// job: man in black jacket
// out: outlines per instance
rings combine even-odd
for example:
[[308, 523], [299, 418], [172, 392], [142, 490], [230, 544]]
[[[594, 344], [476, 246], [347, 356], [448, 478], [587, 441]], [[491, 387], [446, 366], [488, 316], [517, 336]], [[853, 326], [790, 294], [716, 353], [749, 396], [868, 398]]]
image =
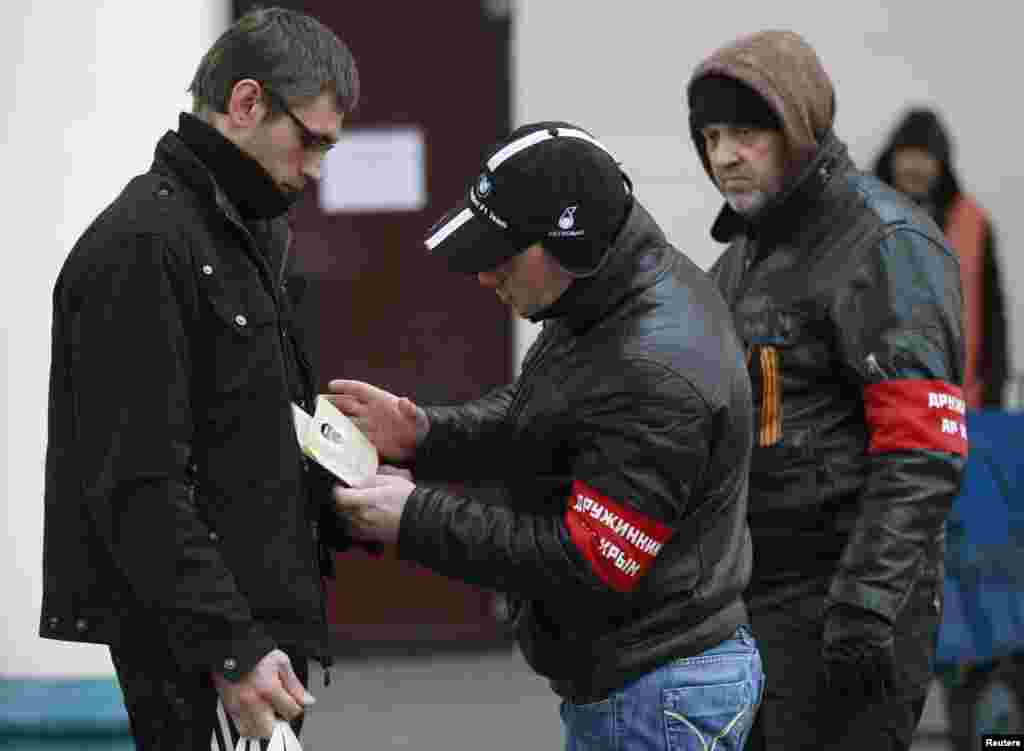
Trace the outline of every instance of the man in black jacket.
[[139, 749], [209, 748], [214, 727], [234, 735], [268, 736], [277, 715], [293, 720], [312, 699], [304, 687], [308, 657], [326, 655], [326, 624], [320, 554], [325, 544], [343, 544], [326, 483], [317, 484], [304, 464], [296, 439], [291, 402], [310, 408], [316, 385], [292, 326], [286, 279], [289, 231], [285, 214], [339, 136], [344, 116], [358, 99], [357, 73], [349, 51], [335, 34], [310, 17], [277, 8], [249, 13], [225, 32], [202, 60], [191, 86], [195, 107], [158, 143], [154, 162], [91, 224], [72, 250], [55, 284], [45, 503], [44, 584], [40, 634], [47, 638], [109, 644]]
[[[589, 133], [567, 123], [525, 125], [491, 151], [462, 203], [435, 225], [425, 244], [454, 271], [472, 273], [520, 315], [545, 324], [513, 385], [461, 406], [422, 408], [365, 383], [332, 381], [333, 401], [365, 430], [387, 460], [414, 463], [418, 482], [387, 468], [369, 487], [334, 491], [358, 538], [397, 543], [399, 555], [450, 577], [511, 594], [523, 655], [560, 695], [569, 748], [594, 736], [615, 748], [741, 748], [760, 700], [762, 672], [741, 596], [750, 567], [749, 535], [744, 521], [751, 421], [749, 384], [728, 309], [707, 276], [672, 246], [637, 200], [614, 158]], [[491, 481], [504, 492], [498, 501], [429, 486], [430, 479]]]
[[959, 487], [966, 451], [963, 327], [958, 262], [935, 223], [902, 195], [855, 168], [843, 143], [832, 133], [836, 93], [814, 50], [794, 32], [768, 31], [737, 39], [700, 63], [687, 85], [691, 135], [703, 164], [726, 201], [712, 228], [713, 238], [730, 245], [712, 268], [746, 346], [757, 420], [750, 486], [749, 518], [754, 547], [753, 575], [747, 595], [753, 626], [764, 654], [768, 691], [751, 742], [756, 749], [908, 749], [927, 694], [940, 615], [945, 518]]

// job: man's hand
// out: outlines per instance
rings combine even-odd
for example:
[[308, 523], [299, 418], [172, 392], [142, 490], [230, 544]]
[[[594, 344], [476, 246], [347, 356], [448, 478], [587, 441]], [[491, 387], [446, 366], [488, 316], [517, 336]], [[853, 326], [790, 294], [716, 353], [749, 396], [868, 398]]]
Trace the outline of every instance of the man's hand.
[[425, 412], [405, 397], [400, 397], [364, 382], [347, 380], [333, 380], [328, 385], [329, 392], [326, 396], [336, 407], [353, 421], [374, 445], [382, 457], [394, 462], [400, 462], [412, 459], [418, 445], [423, 439], [429, 428], [429, 421]]
[[378, 473], [368, 486], [358, 488], [334, 487], [334, 497], [337, 510], [348, 519], [353, 537], [360, 540], [387, 543], [397, 543], [401, 518], [406, 501], [415, 487], [408, 472], [386, 465], [379, 468]]
[[290, 721], [302, 713], [305, 707], [312, 705], [316, 700], [305, 688], [296, 675], [288, 657], [283, 651], [276, 649], [266, 655], [237, 683], [230, 682], [218, 673], [213, 672], [213, 681], [227, 712], [232, 718], [242, 736], [268, 738], [272, 736], [277, 716]]
[[870, 611], [843, 604], [832, 606], [826, 615], [822, 656], [826, 686], [839, 700], [864, 704], [885, 702], [892, 690], [895, 679], [895, 659], [892, 626], [887, 620]]

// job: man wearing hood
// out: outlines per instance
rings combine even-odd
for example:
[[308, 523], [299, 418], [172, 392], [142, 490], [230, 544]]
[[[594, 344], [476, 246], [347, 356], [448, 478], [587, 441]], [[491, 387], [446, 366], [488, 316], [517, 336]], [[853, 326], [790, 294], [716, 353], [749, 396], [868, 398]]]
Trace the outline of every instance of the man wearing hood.
[[763, 649], [767, 692], [752, 739], [753, 747], [772, 749], [908, 749], [925, 700], [940, 613], [944, 522], [959, 484], [967, 448], [963, 391], [962, 309], [957, 258], [927, 214], [893, 189], [857, 170], [833, 130], [836, 95], [814, 50], [795, 32], [767, 31], [743, 37], [719, 49], [697, 66], [687, 85], [691, 135], [706, 170], [727, 201], [712, 226], [712, 238], [730, 245], [710, 270], [730, 306], [747, 355], [756, 419], [748, 517], [754, 544], [754, 568], [747, 596], [753, 627]]
[[970, 408], [1001, 408], [1008, 371], [1008, 351], [1006, 314], [993, 225], [987, 213], [972, 197], [963, 193], [952, 163], [952, 143], [947, 131], [936, 113], [927, 109], [911, 109], [899, 123], [875, 164], [875, 174], [882, 180], [908, 195], [928, 212], [944, 232], [960, 261], [965, 310], [966, 357], [964, 374], [966, 400]]
[[[514, 384], [466, 405], [422, 408], [365, 383], [332, 381], [333, 401], [367, 433], [388, 461], [415, 462], [416, 483], [387, 469], [366, 488], [336, 490], [335, 497], [357, 538], [397, 544], [398, 555], [456, 579], [511, 594], [520, 644], [527, 660], [563, 699], [561, 713], [569, 748], [742, 749], [762, 694], [761, 664], [741, 596], [749, 576], [750, 544], [746, 521], [746, 487], [752, 438], [750, 387], [730, 313], [711, 280], [672, 246], [633, 193], [616, 160], [586, 131], [569, 123], [549, 122], [522, 126], [490, 152], [459, 205], [432, 228], [425, 245], [454, 271], [471, 274], [523, 317], [545, 323]], [[498, 485], [505, 496], [500, 504], [430, 486], [430, 479], [481, 481]]]

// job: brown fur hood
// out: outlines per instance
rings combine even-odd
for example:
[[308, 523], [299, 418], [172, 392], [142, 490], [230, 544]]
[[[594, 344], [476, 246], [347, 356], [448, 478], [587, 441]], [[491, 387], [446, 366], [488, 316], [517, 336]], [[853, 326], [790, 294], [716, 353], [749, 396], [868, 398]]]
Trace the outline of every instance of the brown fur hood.
[[[720, 48], [697, 66], [686, 87], [687, 103], [694, 83], [700, 77], [713, 74], [729, 76], [748, 85], [765, 99], [779, 117], [790, 153], [790, 175], [795, 176], [815, 155], [825, 135], [832, 128], [836, 109], [833, 85], [813, 48], [799, 35], [791, 31], [769, 30], [742, 37]], [[706, 170], [710, 173], [700, 133], [691, 133]]]

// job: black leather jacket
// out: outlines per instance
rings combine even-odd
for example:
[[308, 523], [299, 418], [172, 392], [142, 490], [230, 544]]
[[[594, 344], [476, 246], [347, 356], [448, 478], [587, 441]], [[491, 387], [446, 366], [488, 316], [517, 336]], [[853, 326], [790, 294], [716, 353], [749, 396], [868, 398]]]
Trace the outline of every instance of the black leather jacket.
[[[523, 602], [516, 629], [526, 658], [563, 696], [600, 696], [668, 660], [697, 653], [729, 637], [747, 617], [740, 597], [750, 572], [750, 542], [745, 520], [747, 475], [751, 438], [750, 387], [728, 309], [706, 274], [670, 245], [646, 211], [636, 203], [600, 274], [591, 280], [577, 280], [556, 306], [562, 314], [547, 320], [514, 385], [466, 406], [428, 408], [431, 428], [417, 455], [416, 477], [495, 481], [505, 489], [502, 501], [489, 503], [420, 484], [411, 495], [401, 522], [399, 554], [454, 578], [509, 593]], [[609, 532], [624, 519], [665, 544], [656, 546], [632, 532]], [[637, 547], [658, 552], [646, 572], [636, 569]], [[593, 499], [616, 516], [611, 520], [592, 504]]]
[[964, 464], [963, 406], [942, 396], [958, 393], [963, 375], [962, 309], [958, 262], [936, 225], [920, 210], [877, 179], [856, 170], [841, 142], [829, 134], [794, 188], [758, 225], [748, 226], [726, 206], [712, 231], [718, 239], [734, 238], [711, 271], [734, 313], [737, 329], [746, 344], [757, 420], [750, 495], [750, 522], [754, 543], [754, 571], [748, 599], [754, 612], [808, 590], [828, 587], [830, 600], [871, 610], [894, 622], [918, 580], [937, 577], [943, 554], [944, 522], [958, 488]]
[[290, 402], [311, 403], [314, 379], [291, 325], [291, 308], [283, 274], [288, 225], [283, 218], [247, 228], [204, 166], [173, 131], [160, 140], [152, 170], [134, 179], [83, 235], [68, 258], [55, 285], [45, 497], [44, 586], [40, 632], [46, 638], [114, 644], [165, 640], [184, 669], [216, 670], [238, 677], [278, 643], [311, 657], [324, 653], [327, 634], [317, 536], [318, 517], [331, 526], [326, 485], [316, 494], [297, 444]]

